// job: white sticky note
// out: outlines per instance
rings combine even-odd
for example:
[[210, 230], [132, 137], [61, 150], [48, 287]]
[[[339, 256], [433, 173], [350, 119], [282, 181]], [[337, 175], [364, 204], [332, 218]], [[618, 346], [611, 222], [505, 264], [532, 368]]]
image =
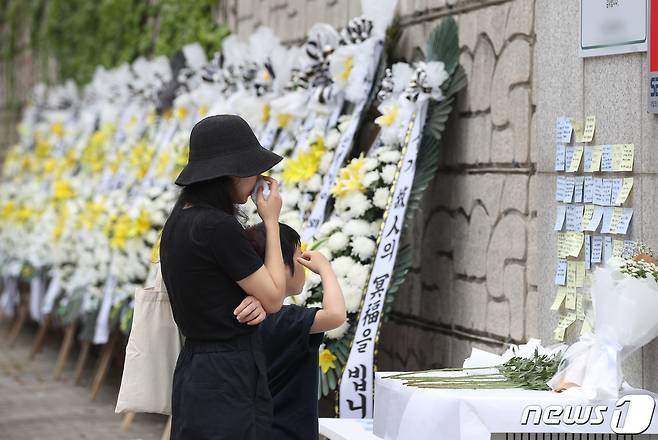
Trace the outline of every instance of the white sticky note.
[[556, 138], [557, 142], [566, 144], [570, 143], [571, 139], [572, 127], [571, 123], [570, 118], [565, 117], [561, 117], [557, 119], [556, 126]]
[[563, 287], [566, 283], [567, 265], [567, 259], [559, 259], [556, 270], [555, 279], [555, 284]]
[[614, 207], [606, 207], [602, 209], [604, 210], [603, 218], [603, 223], [601, 228], [601, 232], [605, 234], [607, 234], [611, 233], [611, 228], [614, 211]]
[[616, 225], [614, 233], [623, 235], [627, 234], [628, 228], [630, 224], [633, 214], [633, 208], [623, 208], [620, 219]]
[[594, 135], [596, 123], [596, 117], [593, 115], [587, 117], [585, 123], [584, 131], [583, 136], [583, 142], [588, 143], [592, 141]]
[[576, 203], [583, 203], [583, 194], [584, 176], [576, 176], [574, 180], [574, 197], [573, 202]]
[[602, 207], [597, 206], [594, 208], [594, 212], [591, 220], [584, 230], [586, 231], [593, 232], [597, 230], [600, 224], [604, 214], [604, 208]]
[[557, 207], [556, 214], [556, 219], [554, 229], [556, 231], [561, 231], [563, 228], [565, 220], [566, 212], [566, 206], [564, 205], [560, 205]]
[[591, 263], [602, 263], [603, 241], [603, 236], [592, 236], [591, 251]]
[[564, 176], [557, 176], [556, 183], [556, 201], [561, 202], [564, 200], [566, 191], [567, 184], [566, 183], [566, 177]]
[[621, 178], [613, 178], [615, 179], [610, 179], [611, 181], [611, 205], [618, 205], [617, 201], [621, 192], [623, 185], [623, 179]]
[[591, 269], [591, 236], [589, 235], [585, 235], [585, 267], [586, 271]]
[[592, 203], [593, 201], [593, 177], [591, 176], [586, 176], [584, 177], [583, 186], [584, 186], [583, 193], [583, 203]]
[[619, 171], [624, 172], [628, 172], [633, 171], [634, 158], [634, 154], [635, 150], [634, 144], [624, 144], [622, 148], [621, 158], [621, 162], [620, 166]]
[[609, 172], [613, 171], [613, 145], [603, 145], [602, 148], [601, 162], [601, 166], [600, 170], [604, 172]]
[[555, 169], [555, 171], [565, 171], [565, 145], [563, 144], [559, 144], [559, 142], [556, 146]]
[[593, 155], [592, 146], [585, 146], [583, 156], [583, 170], [586, 174], [587, 173], [591, 172], [592, 166]]
[[583, 217], [584, 205], [568, 205], [566, 208], [566, 227], [567, 231], [581, 232], [581, 225]]
[[565, 185], [564, 196], [562, 202], [567, 203], [572, 203], [575, 189], [575, 177], [573, 176], [567, 176], [569, 177], [565, 177], [566, 187]]
[[603, 257], [603, 261], [605, 262], [612, 257], [613, 253], [613, 244], [612, 237], [608, 236], [606, 236], [605, 238], [604, 236]]

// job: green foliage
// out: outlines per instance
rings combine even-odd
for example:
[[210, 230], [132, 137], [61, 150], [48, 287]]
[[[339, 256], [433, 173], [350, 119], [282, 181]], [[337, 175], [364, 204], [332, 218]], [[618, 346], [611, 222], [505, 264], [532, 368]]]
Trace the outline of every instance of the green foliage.
[[186, 44], [199, 41], [209, 54], [219, 49], [223, 38], [230, 33], [227, 26], [216, 22], [218, 4], [217, 0], [159, 0], [153, 1], [134, 0], [1, 0], [0, 20], [3, 30], [1, 49], [2, 60], [9, 66], [20, 50], [26, 48], [20, 45], [24, 33], [30, 47], [38, 55], [43, 73], [47, 64], [47, 58], [50, 54], [58, 61], [59, 77], [51, 80], [71, 78], [80, 83], [89, 82], [98, 64], [110, 68], [125, 62], [130, 62], [139, 56], [172, 55]]

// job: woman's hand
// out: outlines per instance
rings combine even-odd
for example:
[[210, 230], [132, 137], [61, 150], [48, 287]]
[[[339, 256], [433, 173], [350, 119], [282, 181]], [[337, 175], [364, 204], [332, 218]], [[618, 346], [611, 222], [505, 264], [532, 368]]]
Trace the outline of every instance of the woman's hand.
[[247, 296], [234, 311], [234, 314], [239, 322], [244, 324], [251, 325], [251, 326], [260, 324], [266, 317], [266, 313], [259, 300], [251, 296]]
[[264, 223], [273, 222], [279, 223], [278, 221], [282, 205], [282, 201], [279, 189], [279, 183], [271, 177], [267, 176], [263, 176], [263, 178], [269, 185], [270, 192], [267, 201], [263, 195], [263, 187], [258, 188], [256, 200], [257, 211]]

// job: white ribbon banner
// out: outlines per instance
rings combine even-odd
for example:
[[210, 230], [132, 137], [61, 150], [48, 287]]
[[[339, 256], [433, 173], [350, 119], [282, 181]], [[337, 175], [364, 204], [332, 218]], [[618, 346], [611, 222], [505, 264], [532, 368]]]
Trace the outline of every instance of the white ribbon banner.
[[313, 208], [301, 235], [302, 239], [306, 241], [310, 240], [315, 234], [324, 220], [326, 204], [329, 198], [331, 188], [335, 185], [336, 178], [347, 154], [350, 151], [363, 109], [367, 100], [363, 100], [357, 106], [354, 111], [348, 127], [341, 137], [328, 172], [324, 177], [322, 187], [316, 198]]
[[363, 302], [349, 356], [340, 383], [340, 418], [373, 418], [373, 381], [374, 377], [373, 358], [377, 332], [383, 311], [383, 306], [395, 263], [407, 205], [415, 174], [418, 149], [422, 135], [428, 101], [419, 102], [410, 136], [406, 139], [407, 147], [398, 171], [399, 175], [393, 187], [392, 194], [385, 216], [384, 225], [380, 233], [377, 252]]

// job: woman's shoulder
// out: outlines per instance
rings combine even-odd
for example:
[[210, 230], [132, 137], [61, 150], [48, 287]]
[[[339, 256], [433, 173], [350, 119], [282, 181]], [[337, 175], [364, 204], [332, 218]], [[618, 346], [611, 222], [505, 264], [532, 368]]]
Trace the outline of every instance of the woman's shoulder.
[[213, 208], [208, 208], [206, 209], [200, 209], [197, 215], [199, 216], [199, 224], [204, 227], [215, 230], [220, 229], [224, 229], [231, 230], [237, 228], [244, 229], [236, 217], [219, 209]]

